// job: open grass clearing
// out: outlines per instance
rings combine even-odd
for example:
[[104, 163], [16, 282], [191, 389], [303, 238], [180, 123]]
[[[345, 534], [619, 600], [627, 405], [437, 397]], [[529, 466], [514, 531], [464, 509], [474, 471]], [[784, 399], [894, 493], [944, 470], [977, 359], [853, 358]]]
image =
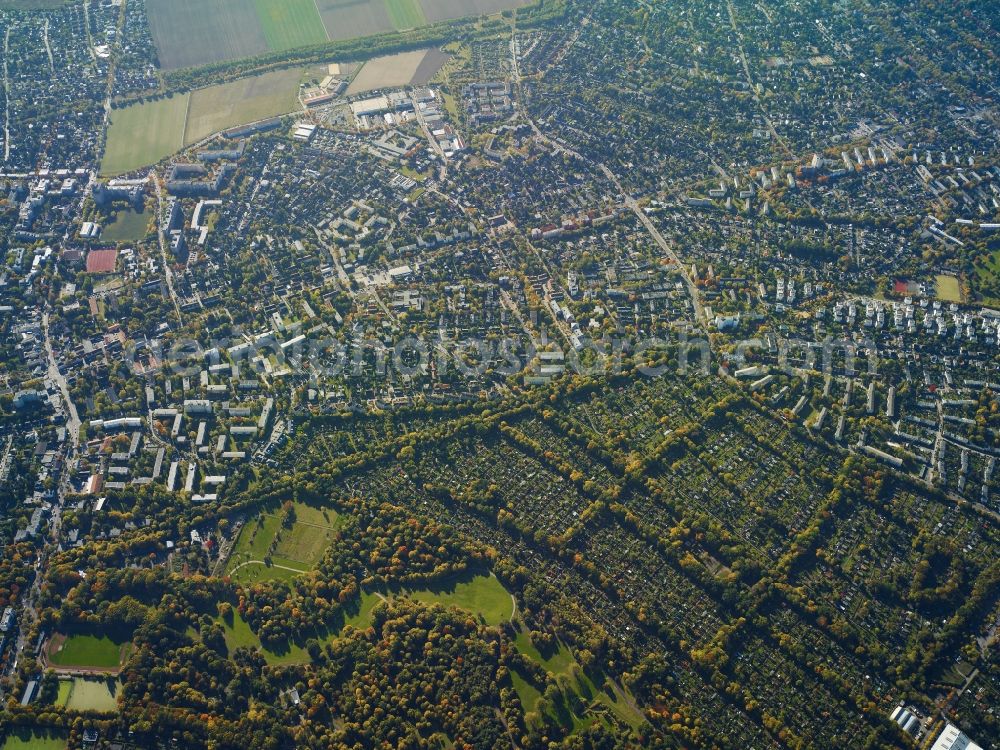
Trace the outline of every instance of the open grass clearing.
[[[407, 597], [424, 603], [458, 607], [482, 618], [487, 624], [496, 625], [511, 618], [513, 604], [509, 594], [495, 577], [480, 574], [462, 578], [432, 589], [405, 590], [401, 589], [391, 593], [365, 591], [354, 601], [345, 605], [340, 623], [330, 623], [328, 627], [317, 627], [314, 637], [320, 642], [329, 642], [339, 637], [347, 625], [362, 631], [372, 625], [372, 612], [385, 599], [396, 597]], [[270, 664], [296, 664], [311, 661], [303, 643], [287, 643], [280, 647], [265, 647], [240, 613], [234, 610], [229, 620], [218, 616], [214, 619], [223, 627], [225, 641], [230, 653], [240, 647], [258, 649]]]
[[111, 111], [105, 150], [100, 171], [107, 175], [117, 175], [135, 170], [154, 164], [179, 150], [183, 146], [184, 131], [190, 94], [177, 94], [170, 97], [129, 106]]
[[272, 648], [265, 647], [240, 613], [234, 610], [230, 622], [220, 616], [215, 619], [223, 627], [225, 641], [230, 654], [236, 649], [242, 647], [252, 648], [258, 650], [269, 664], [275, 665], [290, 664], [302, 664], [310, 661], [310, 657], [303, 647], [290, 642], [280, 647]]
[[247, 521], [241, 530], [227, 565], [227, 574], [239, 583], [251, 583], [262, 580], [288, 580], [313, 568], [320, 561], [344, 522], [335, 510], [293, 503], [294, 523], [287, 527], [282, 509], [271, 509]]
[[493, 574], [485, 575], [467, 575], [446, 581], [427, 589], [399, 589], [392, 592], [392, 596], [402, 596], [426, 604], [440, 604], [446, 607], [455, 607], [476, 614], [486, 625], [495, 626], [510, 620], [514, 613], [514, 605], [510, 594]]
[[[544, 654], [535, 646], [526, 630], [522, 627], [515, 639], [515, 645], [520, 653], [547, 671], [555, 678], [563, 693], [562, 698], [548, 707], [549, 716], [564, 726], [577, 732], [595, 721], [607, 721], [612, 719], [636, 729], [645, 722], [645, 718], [625, 691], [611, 679], [599, 674], [595, 677], [588, 674], [581, 668], [568, 647], [561, 643], [550, 653]], [[540, 695], [538, 689], [519, 674], [511, 672], [512, 683], [527, 711], [534, 710], [538, 703]], [[569, 700], [567, 693], [572, 693], [573, 700]], [[574, 704], [583, 708], [574, 709]]]
[[269, 118], [299, 109], [298, 86], [306, 70], [302, 68], [290, 68], [271, 72], [193, 91], [184, 136], [184, 145], [189, 145], [219, 131]]

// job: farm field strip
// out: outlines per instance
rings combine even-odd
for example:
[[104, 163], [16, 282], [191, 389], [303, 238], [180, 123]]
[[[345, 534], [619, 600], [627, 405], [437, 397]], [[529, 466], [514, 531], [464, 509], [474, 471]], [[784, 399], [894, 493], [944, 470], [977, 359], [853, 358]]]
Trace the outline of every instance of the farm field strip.
[[190, 94], [186, 93], [166, 98], [118, 109], [111, 112], [106, 144], [101, 170], [104, 174], [121, 174], [152, 164], [177, 151], [182, 147]]
[[423, 10], [418, 0], [385, 0], [386, 9], [390, 20], [396, 30], [402, 30], [416, 28], [427, 23]]
[[146, 0], [150, 27], [163, 69], [170, 70], [204, 65], [333, 41], [353, 39], [399, 30], [418, 28], [434, 22], [496, 13], [527, 4], [527, 0], [215, 0], [208, 4], [200, 0]]
[[190, 145], [222, 130], [293, 112], [298, 109], [298, 84], [309, 68], [291, 68], [233, 81], [158, 100], [134, 104], [112, 112], [101, 170], [105, 175], [117, 175], [152, 165]]
[[269, 48], [273, 51], [284, 50], [326, 42], [328, 37], [314, 0], [253, 0]]

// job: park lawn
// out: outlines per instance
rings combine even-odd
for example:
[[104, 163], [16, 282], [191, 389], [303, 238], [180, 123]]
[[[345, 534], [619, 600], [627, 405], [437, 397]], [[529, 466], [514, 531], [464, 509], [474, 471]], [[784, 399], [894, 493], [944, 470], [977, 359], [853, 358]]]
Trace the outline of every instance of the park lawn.
[[279, 557], [304, 564], [311, 567], [320, 561], [325, 551], [333, 541], [335, 530], [329, 528], [297, 523], [288, 529], [282, 529], [275, 551], [275, 558]]
[[[645, 723], [645, 717], [630, 704], [624, 691], [609, 680], [599, 689], [594, 681], [578, 664], [569, 648], [561, 643], [551, 656], [544, 657], [533, 644], [526, 629], [521, 629], [515, 638], [515, 645], [519, 652], [557, 678], [564, 678], [561, 682], [568, 685], [589, 707], [578, 716], [569, 711], [568, 705], [563, 704], [553, 707], [552, 716], [563, 725], [577, 731], [591, 723], [595, 718], [594, 711], [607, 711], [624, 724], [636, 729]], [[527, 697], [537, 705], [538, 696], [532, 696], [531, 691], [539, 692], [519, 675], [516, 681], [512, 670], [512, 680], [523, 705]]]
[[962, 302], [962, 297], [960, 283], [958, 277], [947, 275], [937, 275], [935, 278], [936, 296], [943, 301], [959, 303]]
[[995, 284], [1000, 275], [1000, 249], [981, 256], [978, 260], [982, 260], [982, 265], [976, 264], [975, 268], [977, 281], [976, 290], [978, 296], [984, 304], [995, 307], [1000, 307], [1000, 297], [991, 296], [991, 292], [995, 291]]
[[534, 685], [529, 682], [516, 670], [511, 670], [510, 675], [513, 686], [520, 700], [525, 713], [535, 711], [542, 694]]
[[397, 30], [413, 29], [425, 25], [427, 21], [422, 8], [417, 0], [385, 0], [386, 11], [391, 22]]
[[281, 519], [274, 515], [263, 514], [255, 519], [249, 521], [244, 524], [230, 558], [230, 564], [238, 564], [247, 560], [263, 560], [268, 554], [272, 542], [281, 525]]
[[[344, 626], [350, 625], [357, 629], [365, 629], [371, 625], [373, 609], [385, 598], [390, 600], [394, 596], [406, 597], [425, 604], [440, 604], [446, 607], [454, 606], [482, 617], [490, 625], [498, 625], [509, 620], [512, 613], [513, 605], [510, 595], [493, 574], [476, 576], [468, 580], [429, 589], [405, 589], [394, 592], [362, 592], [360, 599], [346, 607], [344, 613]], [[333, 634], [331, 639], [340, 636], [338, 632]]]
[[[110, 684], [105, 680], [87, 679], [78, 677], [71, 680], [61, 680], [59, 686], [59, 704], [70, 710], [79, 711], [96, 711], [109, 713], [118, 710], [117, 696], [121, 689], [121, 685], [116, 680]], [[64, 685], [68, 685], [69, 689], [64, 702], [63, 697]]]
[[320, 523], [304, 520], [299, 512], [307, 506], [296, 506], [296, 520], [291, 528], [280, 528], [279, 538], [275, 551], [275, 555], [305, 564], [310, 567], [314, 566], [322, 559], [324, 554], [333, 541], [342, 523], [336, 513], [330, 522], [320, 517]]
[[270, 118], [300, 109], [297, 96], [300, 82], [307, 69], [294, 67], [249, 77], [193, 91], [184, 134], [184, 145], [190, 145], [220, 131]]
[[246, 584], [251, 584], [263, 581], [290, 581], [308, 570], [300, 566], [296, 567], [296, 562], [272, 557], [272, 564], [268, 565], [261, 562], [254, 562], [246, 563], [236, 567], [228, 574], [234, 582]]
[[328, 42], [326, 31], [314, 0], [253, 0], [268, 47], [273, 51], [279, 51]]
[[294, 509], [297, 523], [298, 522], [338, 529], [342, 528], [345, 519], [335, 510], [332, 508], [310, 505], [300, 502], [294, 502]]
[[108, 175], [117, 175], [152, 165], [180, 150], [184, 143], [185, 121], [187, 114], [190, 94], [178, 94], [166, 98], [132, 105], [111, 111], [105, 150], [101, 165], [101, 173]]
[[349, 625], [357, 629], [362, 630], [366, 629], [371, 626], [372, 618], [372, 613], [375, 608], [383, 600], [377, 594], [369, 592], [362, 592], [360, 599], [358, 611], [345, 612], [344, 626]]
[[430, 589], [404, 590], [404, 594], [413, 600], [429, 604], [439, 603], [446, 607], [457, 607], [480, 616], [489, 626], [496, 626], [508, 621], [513, 614], [513, 603], [510, 594], [493, 574], [476, 576], [470, 579], [436, 586]]
[[72, 634], [67, 637], [60, 648], [49, 656], [50, 660], [54, 665], [69, 667], [115, 668], [120, 666], [120, 659], [122, 644], [114, 641], [106, 636], [97, 636], [86, 634]]
[[147, 209], [140, 213], [129, 209], [127, 210], [119, 210], [114, 221], [103, 228], [101, 239], [112, 242], [136, 242], [145, 238], [149, 224], [154, 216], [154, 212]]
[[515, 639], [515, 645], [520, 653], [554, 675], [568, 675], [576, 664], [575, 660], [569, 648], [560, 642], [557, 650], [549, 657], [543, 657], [539, 650], [534, 646], [526, 629], [521, 629]]
[[35, 730], [29, 730], [19, 727], [14, 727], [7, 735], [2, 745], [0, 745], [0, 750], [64, 750], [67, 746], [67, 736], [56, 732], [47, 732]]
[[272, 650], [263, 646], [259, 638], [252, 630], [240, 613], [234, 610], [231, 624], [219, 616], [214, 619], [223, 626], [225, 642], [231, 654], [238, 647], [248, 647], [258, 650], [264, 657], [268, 664], [275, 665], [302, 664], [310, 662], [310, 658], [305, 649], [291, 642], [287, 643], [283, 649]]
[[[301, 503], [294, 503], [296, 520], [291, 528], [284, 528], [279, 509], [271, 513], [263, 513], [244, 524], [227, 565], [227, 574], [239, 582], [248, 583], [264, 580], [288, 580], [313, 568], [322, 558], [338, 530], [343, 524], [343, 518], [334, 510], [314, 507]], [[269, 559], [272, 565], [262, 564]]]

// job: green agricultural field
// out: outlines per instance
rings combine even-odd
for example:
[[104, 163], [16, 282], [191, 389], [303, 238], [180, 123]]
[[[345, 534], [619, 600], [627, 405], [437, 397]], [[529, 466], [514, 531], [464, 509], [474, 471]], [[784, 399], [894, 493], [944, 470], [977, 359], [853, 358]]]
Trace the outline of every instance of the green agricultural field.
[[179, 94], [171, 97], [118, 109], [111, 112], [105, 151], [101, 166], [102, 174], [117, 175], [151, 165], [178, 151], [182, 147], [190, 94]]
[[60, 680], [57, 705], [76, 711], [97, 711], [109, 713], [117, 710], [117, 696], [121, 689], [120, 683], [113, 681], [79, 678], [75, 678], [71, 680]]
[[386, 8], [389, 18], [394, 27], [399, 30], [415, 28], [425, 25], [427, 21], [418, 0], [385, 0]]
[[185, 145], [189, 145], [219, 131], [269, 118], [299, 109], [298, 86], [306, 70], [302, 68], [291, 68], [263, 74], [193, 91], [183, 141]]
[[[401, 29], [417, 28], [437, 21], [490, 14], [525, 5], [530, 0], [211, 0], [146, 0], [150, 28], [162, 68], [166, 70], [200, 66], [323, 43], [376, 35]], [[43, 0], [21, 0], [26, 3], [47, 1]]]
[[481, 617], [488, 625], [495, 626], [507, 621], [512, 617], [514, 608], [510, 594], [492, 574], [488, 576], [481, 575], [453, 583], [447, 583], [431, 589], [405, 590], [400, 593], [416, 601], [431, 604], [438, 603], [447, 607], [456, 607], [473, 613]]
[[428, 22], [435, 22], [443, 20], [475, 16], [495, 14], [507, 9], [517, 8], [528, 4], [529, 0], [419, 0]]
[[111, 242], [135, 242], [143, 239], [146, 235], [149, 223], [156, 216], [152, 210], [146, 210], [140, 213], [130, 209], [118, 211], [114, 221], [104, 226], [101, 236], [103, 240]]
[[293, 68], [268, 73], [201, 89], [183, 95], [129, 106], [112, 112], [102, 167], [102, 174], [115, 175], [149, 166], [216, 132], [291, 112], [299, 108], [297, 96], [299, 84], [303, 76], [312, 72], [307, 68]]
[[327, 35], [314, 0], [253, 0], [268, 45], [271, 50], [284, 50], [328, 42]]
[[146, 0], [147, 13], [152, 36], [157, 48], [161, 66], [166, 70], [196, 66], [257, 55], [268, 51], [268, 42], [254, 0], [213, 0], [209, 3], [202, 0]]
[[86, 634], [73, 634], [66, 637], [61, 644], [56, 643], [54, 648], [49, 652], [49, 660], [55, 666], [103, 669], [117, 668], [121, 662], [121, 652], [123, 644], [114, 641], [107, 636], [98, 636]]
[[54, 732], [33, 731], [22, 728], [13, 728], [0, 746], [0, 750], [64, 750], [67, 746], [67, 736]]
[[958, 303], [962, 302], [962, 298], [960, 282], [957, 277], [948, 275], [938, 275], [935, 277], [936, 295], [941, 301]]

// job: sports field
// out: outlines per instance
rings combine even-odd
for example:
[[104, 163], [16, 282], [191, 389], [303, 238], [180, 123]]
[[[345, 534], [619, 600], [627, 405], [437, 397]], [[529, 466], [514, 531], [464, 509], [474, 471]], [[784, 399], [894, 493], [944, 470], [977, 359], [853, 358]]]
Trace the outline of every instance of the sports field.
[[112, 681], [81, 678], [77, 677], [70, 680], [60, 680], [57, 705], [76, 711], [89, 711], [112, 712], [117, 711], [117, 696], [120, 691], [120, 684], [116, 681]]
[[527, 4], [528, 0], [146, 0], [149, 23], [162, 68], [166, 70], [198, 66], [259, 55], [269, 51], [280, 51], [332, 41], [339, 41], [399, 30], [417, 28], [432, 22], [493, 13]]
[[49, 660], [54, 666], [77, 668], [110, 669], [119, 668], [123, 644], [115, 642], [110, 637], [85, 634], [74, 634], [64, 637], [58, 634], [50, 641]]
[[151, 165], [179, 150], [183, 144], [184, 128], [190, 94], [177, 94], [171, 97], [113, 110], [110, 114], [110, 123], [107, 134], [107, 142], [101, 168], [103, 174], [116, 175]]

